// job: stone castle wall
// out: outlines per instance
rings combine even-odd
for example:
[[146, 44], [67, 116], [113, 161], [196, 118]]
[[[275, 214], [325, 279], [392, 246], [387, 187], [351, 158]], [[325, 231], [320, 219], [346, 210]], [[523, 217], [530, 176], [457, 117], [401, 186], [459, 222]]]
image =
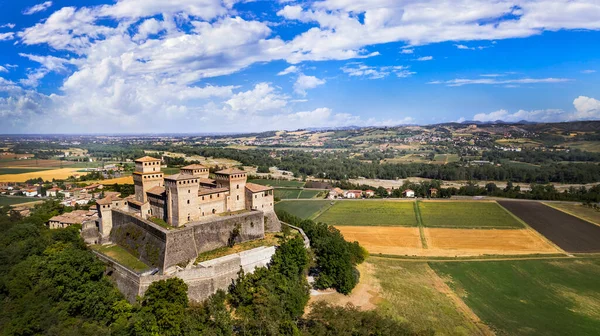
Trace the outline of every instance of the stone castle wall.
[[94, 252], [101, 260], [107, 264], [106, 274], [110, 277], [117, 287], [132, 304], [138, 296], [143, 296], [150, 285], [156, 281], [177, 277], [181, 278], [188, 286], [188, 296], [191, 301], [200, 302], [206, 299], [220, 289], [227, 290], [232, 281], [236, 279], [240, 268], [247, 273], [251, 273], [258, 267], [264, 267], [269, 263], [275, 252], [275, 247], [261, 247], [207, 261], [186, 269], [183, 269], [169, 275], [151, 275], [147, 273], [140, 274], [130, 270], [116, 261], [98, 252]]
[[184, 266], [197, 257], [199, 253], [216, 249], [227, 245], [234, 229], [239, 228], [239, 234], [235, 240], [236, 243], [263, 238], [265, 230], [264, 214], [260, 211], [255, 211], [229, 216], [216, 216], [205, 222], [188, 223], [185, 227], [168, 230], [149, 221], [120, 210], [112, 210], [112, 216], [113, 228], [110, 235], [110, 241], [123, 247], [147, 264], [157, 267], [164, 271], [177, 265]]

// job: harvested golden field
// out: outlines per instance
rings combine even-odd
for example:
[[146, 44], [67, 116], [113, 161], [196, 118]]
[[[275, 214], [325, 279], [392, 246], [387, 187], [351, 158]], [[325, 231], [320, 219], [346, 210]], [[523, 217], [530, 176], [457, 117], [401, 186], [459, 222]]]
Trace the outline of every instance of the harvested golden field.
[[22, 160], [14, 159], [2, 159], [0, 162], [0, 167], [7, 167], [34, 168], [38, 168], [59, 167], [64, 166], [68, 166], [76, 163], [71, 161], [50, 160], [20, 159]]
[[106, 185], [109, 184], [133, 184], [133, 177], [131, 176], [126, 176], [122, 177], [96, 181], [93, 182], [97, 183], [101, 183]]
[[530, 229], [509, 230], [477, 229], [465, 229], [425, 228], [424, 233], [429, 249], [427, 255], [454, 256], [462, 256], [492, 254], [522, 254], [555, 253], [561, 252], [556, 248]]
[[82, 168], [64, 168], [60, 169], [53, 169], [34, 172], [17, 174], [10, 174], [0, 175], [0, 182], [24, 182], [30, 179], [41, 178], [46, 181], [50, 181], [53, 179], [65, 179], [72, 175], [77, 174], [83, 175], [86, 173], [78, 173], [76, 172]]
[[412, 255], [421, 250], [422, 250], [419, 229], [416, 227], [388, 227], [366, 226], [336, 226], [341, 232], [347, 241], [357, 241], [372, 254], [382, 253], [380, 254]]

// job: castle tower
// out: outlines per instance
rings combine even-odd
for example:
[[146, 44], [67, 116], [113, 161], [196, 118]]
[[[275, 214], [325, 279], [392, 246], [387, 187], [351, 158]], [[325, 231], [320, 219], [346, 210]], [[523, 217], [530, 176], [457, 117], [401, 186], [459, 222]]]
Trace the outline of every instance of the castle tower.
[[164, 178], [167, 196], [167, 222], [174, 227], [182, 226], [189, 222], [198, 220], [199, 216], [199, 206], [198, 202], [199, 182], [198, 177], [193, 175], [179, 174], [168, 176]]
[[202, 165], [198, 164], [193, 164], [181, 168], [181, 174], [192, 175], [193, 175], [197, 177], [208, 179], [209, 177], [209, 169], [206, 167]]
[[133, 174], [136, 201], [143, 203], [147, 203], [147, 197], [146, 192], [150, 189], [156, 187], [163, 187], [163, 179], [164, 175], [161, 171], [161, 161], [162, 160], [147, 156], [135, 160], [135, 170]]
[[229, 188], [229, 193], [227, 207], [229, 211], [237, 211], [245, 209], [245, 194], [247, 175], [244, 171], [234, 168], [227, 168], [229, 169], [222, 170], [215, 173], [215, 176], [217, 187], [225, 187]]

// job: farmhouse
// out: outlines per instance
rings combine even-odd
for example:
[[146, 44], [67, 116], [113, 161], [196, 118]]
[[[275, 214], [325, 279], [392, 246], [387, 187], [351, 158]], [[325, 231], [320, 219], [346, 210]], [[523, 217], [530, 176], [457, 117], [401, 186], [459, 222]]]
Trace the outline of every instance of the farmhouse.
[[415, 197], [415, 193], [414, 191], [410, 189], [407, 189], [402, 192], [402, 193], [404, 197], [409, 198], [413, 198]]
[[369, 189], [370, 190], [366, 190], [365, 192], [365, 196], [368, 197], [372, 197], [376, 194], [375, 193], [374, 191]]
[[57, 187], [53, 187], [53, 188], [46, 190], [46, 196], [49, 197], [56, 197], [59, 192], [63, 190]]
[[358, 199], [362, 197], [363, 192], [360, 190], [350, 190], [345, 193], [345, 197], [349, 199]]

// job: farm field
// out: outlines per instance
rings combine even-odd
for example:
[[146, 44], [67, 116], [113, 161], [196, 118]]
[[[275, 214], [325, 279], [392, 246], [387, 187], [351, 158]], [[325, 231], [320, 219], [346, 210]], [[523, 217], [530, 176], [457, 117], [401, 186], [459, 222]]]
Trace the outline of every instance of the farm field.
[[[24, 182], [30, 179], [41, 178], [45, 181], [50, 181], [53, 179], [65, 179], [77, 173], [81, 169], [77, 168], [63, 168], [61, 169], [52, 169], [34, 172], [15, 174], [10, 174], [0, 175], [0, 182]], [[84, 174], [83, 172], [78, 174]]]
[[274, 197], [276, 197], [280, 199], [297, 199], [299, 196], [302, 190], [300, 189], [299, 189], [278, 188], [274, 190]]
[[317, 221], [324, 222], [330, 225], [339, 226], [417, 226], [416, 216], [414, 212], [414, 207], [413, 202], [381, 201], [337, 201], [333, 206], [317, 217]]
[[419, 254], [422, 248], [419, 229], [415, 227], [398, 227], [386, 226], [382, 227], [364, 226], [335, 226], [340, 231], [346, 240], [351, 242], [356, 241], [362, 246], [371, 254], [411, 255]]
[[471, 309], [479, 317], [499, 335], [597, 335], [600, 328], [600, 265], [600, 258], [581, 259], [572, 259], [465, 262], [430, 262], [429, 264], [436, 272]]
[[565, 251], [573, 253], [600, 252], [600, 227], [556, 209], [550, 207], [538, 202], [499, 201], [500, 204], [520, 218], [534, 229], [542, 234]]
[[477, 318], [430, 267], [426, 262], [404, 262], [392, 259], [378, 258], [369, 258], [367, 262], [373, 265], [375, 269], [375, 277], [380, 288], [379, 296], [381, 301], [378, 305], [377, 310], [384, 314], [409, 323], [417, 330], [434, 330], [436, 335], [486, 335], [487, 328], [479, 322]]
[[5, 168], [0, 168], [0, 175], [11, 174], [18, 174], [34, 172], [47, 170], [49, 168], [22, 168], [20, 167], [16, 168], [12, 168], [9, 167]]
[[285, 211], [295, 216], [299, 217], [303, 219], [309, 219], [320, 211], [330, 206], [331, 201], [325, 200], [300, 200], [296, 201], [282, 201], [275, 204], [275, 211]]
[[433, 159], [432, 163], [439, 164], [445, 164], [459, 161], [459, 157], [458, 154], [436, 154]]
[[316, 197], [324, 192], [328, 192], [325, 190], [319, 190], [303, 189], [299, 195], [298, 198], [301, 199], [311, 199]]
[[106, 184], [133, 184], [133, 177], [131, 176], [124, 176], [118, 178], [108, 179], [96, 181], [88, 181], [90, 182]]
[[600, 225], [600, 212], [595, 210], [591, 208], [586, 207], [580, 204], [572, 203], [544, 203], [547, 205], [558, 209], [567, 213], [571, 214], [575, 216], [594, 223]]
[[0, 196], [0, 206], [13, 205], [37, 201], [41, 200], [39, 198], [27, 197], [10, 197]]
[[280, 180], [258, 179], [254, 179], [256, 180], [250, 180], [249, 182], [267, 186], [278, 187], [298, 188], [302, 188], [304, 186], [305, 182], [300, 181]]
[[529, 229], [505, 230], [473, 229], [455, 229], [433, 228], [425, 228], [424, 233], [428, 246], [428, 251], [422, 251], [427, 255], [450, 256], [495, 255], [510, 254], [545, 254], [559, 253], [561, 252], [533, 231]]
[[522, 228], [525, 226], [494, 202], [419, 202], [418, 204], [421, 214], [424, 227], [451, 228], [490, 228], [503, 229]]

